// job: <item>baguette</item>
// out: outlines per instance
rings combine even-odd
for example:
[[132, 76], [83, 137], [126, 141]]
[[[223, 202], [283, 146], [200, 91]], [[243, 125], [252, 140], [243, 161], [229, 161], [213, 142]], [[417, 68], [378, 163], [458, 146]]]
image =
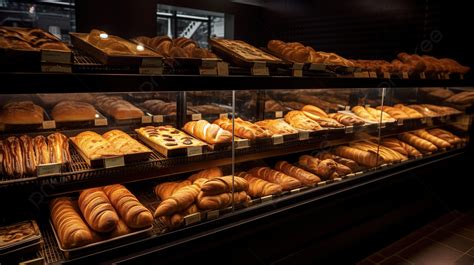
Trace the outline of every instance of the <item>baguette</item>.
[[105, 193], [125, 224], [131, 228], [138, 229], [148, 227], [150, 227], [153, 221], [153, 217], [150, 211], [142, 205], [134, 195], [127, 189], [123, 185], [118, 184], [102, 187]]
[[368, 167], [374, 167], [380, 164], [381, 164], [382, 160], [378, 155], [377, 153], [360, 150], [352, 147], [344, 146], [339, 146], [335, 148], [334, 149], [333, 151], [336, 155], [353, 160], [359, 164]]
[[350, 115], [342, 113], [332, 113], [328, 115], [330, 116], [329, 117], [336, 120], [340, 123], [346, 126], [356, 126], [365, 124], [365, 122], [361, 119], [354, 115]]
[[[242, 120], [241, 118], [237, 118], [233, 120], [235, 125], [234, 134], [241, 138], [252, 140], [259, 138], [267, 138], [272, 136], [271, 132], [260, 127], [250, 122]], [[228, 131], [232, 133], [233, 125], [232, 120], [227, 118], [221, 118], [214, 121], [214, 124], [218, 125], [223, 129]]]
[[199, 209], [206, 210], [216, 210], [224, 208], [231, 206], [233, 202], [234, 205], [248, 202], [250, 199], [245, 191], [241, 191], [239, 192], [235, 192], [232, 196], [232, 193], [223, 193], [216, 195], [209, 196], [205, 196], [203, 192], [200, 192], [197, 198], [197, 205]]
[[172, 215], [179, 212], [183, 211], [194, 203], [200, 191], [199, 186], [193, 184], [186, 186], [182, 187], [177, 190], [168, 198], [164, 200], [159, 204], [154, 213], [154, 217], [157, 218], [161, 216], [168, 215]]
[[394, 107], [395, 108], [401, 109], [404, 112], [411, 118], [423, 118], [424, 116], [424, 115], [414, 109], [413, 109], [402, 104], [398, 104], [394, 105]]
[[387, 113], [392, 117], [396, 119], [407, 119], [411, 117], [401, 109], [392, 107], [390, 106], [378, 106], [376, 109]]
[[420, 129], [420, 130], [413, 131], [413, 134], [426, 140], [437, 146], [439, 148], [447, 148], [451, 147], [451, 144], [448, 142], [429, 133], [425, 130], [424, 129]]
[[80, 194], [78, 201], [79, 207], [86, 221], [92, 229], [98, 232], [110, 232], [116, 228], [119, 218], [114, 208], [110, 202], [107, 196], [104, 192], [102, 188], [90, 188], [92, 189], [83, 190]]
[[384, 146], [380, 146], [374, 143], [366, 141], [362, 141], [360, 142], [352, 143], [351, 142], [350, 147], [356, 148], [364, 151], [377, 153], [381, 157], [383, 161], [388, 162], [398, 162], [408, 159], [403, 155], [395, 151]]
[[223, 193], [237, 192], [244, 191], [248, 190], [248, 182], [244, 179], [237, 176], [225, 176], [221, 177], [215, 178], [205, 181], [201, 186], [201, 190], [204, 196], [217, 195]]
[[294, 110], [289, 112], [284, 116], [284, 120], [293, 127], [297, 129], [304, 130], [313, 131], [322, 129], [321, 125], [317, 122], [309, 118], [301, 111], [298, 111]]
[[299, 181], [305, 185], [309, 186], [314, 185], [321, 181], [321, 179], [316, 175], [302, 169], [298, 167], [292, 165], [285, 161], [279, 161], [275, 166], [275, 170], [277, 170], [284, 173], [289, 176], [299, 180]]
[[252, 197], [256, 198], [261, 197], [278, 194], [282, 192], [282, 186], [256, 177], [246, 172], [241, 172], [237, 175], [243, 178], [248, 181], [249, 187], [247, 193]]
[[313, 105], [306, 105], [300, 110], [303, 111], [304, 111], [320, 117], [328, 118], [329, 117], [327, 113], [321, 109]]
[[410, 145], [406, 143], [395, 138], [384, 138], [381, 143], [382, 145], [398, 152], [403, 155], [410, 157], [418, 157], [422, 155], [417, 149]]
[[413, 146], [419, 150], [423, 152], [433, 152], [438, 150], [438, 149], [435, 145], [430, 142], [411, 133], [401, 133], [403, 134], [399, 134], [399, 139]]
[[378, 119], [377, 119], [362, 106], [354, 106], [351, 110], [358, 116], [366, 120], [368, 120], [372, 122], [378, 122], [380, 118]]
[[254, 176], [270, 182], [278, 184], [282, 186], [283, 190], [291, 190], [302, 186], [302, 183], [297, 179], [289, 176], [285, 174], [267, 167], [255, 167], [247, 172]]
[[429, 133], [437, 137], [446, 141], [452, 145], [453, 145], [464, 142], [463, 141], [463, 140], [455, 135], [445, 130], [439, 129], [440, 128], [436, 128], [434, 129], [428, 130]]
[[201, 120], [197, 121], [191, 121], [185, 124], [183, 128], [184, 131], [199, 139], [211, 144], [223, 143], [232, 141], [232, 133], [223, 129], [216, 124], [211, 124], [205, 120]]
[[332, 179], [340, 176], [336, 173], [337, 167], [336, 162], [330, 159], [320, 160], [308, 155], [304, 155], [299, 158], [298, 165], [307, 170], [315, 174], [316, 174], [324, 180]]

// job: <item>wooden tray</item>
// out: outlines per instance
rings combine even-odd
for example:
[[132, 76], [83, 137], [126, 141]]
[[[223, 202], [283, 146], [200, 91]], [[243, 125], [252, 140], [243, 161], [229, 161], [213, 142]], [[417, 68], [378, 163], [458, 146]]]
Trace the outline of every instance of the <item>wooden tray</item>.
[[[92, 168], [101, 168], [99, 167], [109, 168], [123, 166], [125, 165], [125, 158], [122, 154], [122, 156], [112, 156], [95, 159], [89, 159], [75, 143], [74, 141], [74, 137], [70, 137], [72, 145], [73, 145], [80, 155], [88, 165]], [[133, 156], [138, 155], [136, 156], [140, 156], [143, 154], [134, 154]], [[148, 157], [149, 154], [145, 155]]]
[[164, 146], [149, 140], [148, 138], [142, 135], [136, 130], [139, 139], [158, 152], [166, 157], [187, 156], [194, 156], [201, 155], [204, 153], [205, 149], [208, 145], [194, 137], [194, 141], [197, 141], [198, 145], [193, 146], [185, 147], [170, 149]]
[[[152, 56], [134, 55], [110, 55], [106, 53], [101, 49], [90, 43], [86, 40], [88, 33], [74, 33], [70, 32], [71, 41], [76, 48], [88, 54], [93, 57], [101, 63], [107, 65], [131, 65], [145, 67], [151, 67], [162, 68], [162, 63], [163, 57], [153, 51], [148, 49], [148, 50], [156, 55]], [[130, 42], [124, 39], [120, 39], [125, 42]]]

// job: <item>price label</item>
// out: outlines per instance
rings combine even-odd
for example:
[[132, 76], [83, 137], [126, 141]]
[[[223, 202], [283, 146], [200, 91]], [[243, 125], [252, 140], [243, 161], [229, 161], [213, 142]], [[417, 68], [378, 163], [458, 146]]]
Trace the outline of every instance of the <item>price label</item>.
[[282, 144], [284, 143], [284, 139], [283, 135], [274, 135], [272, 136], [273, 144], [274, 145]]
[[342, 181], [342, 178], [338, 178], [340, 177], [332, 179], [336, 182], [341, 181]]
[[385, 79], [390, 79], [391, 78], [391, 74], [387, 72], [385, 72], [384, 71], [383, 76]]
[[42, 126], [43, 129], [52, 129], [56, 128], [56, 124], [54, 120], [51, 120], [47, 121], [43, 121]]
[[261, 197], [261, 201], [262, 203], [265, 202], [273, 200], [273, 195], [266, 195], [268, 196]]
[[201, 67], [204, 68], [215, 68], [217, 65], [217, 61], [215, 60], [211, 60], [203, 58], [201, 62]]
[[141, 117], [141, 121], [143, 124], [147, 124], [152, 123], [152, 116], [143, 116]]
[[46, 164], [38, 165], [37, 168], [37, 175], [38, 177], [45, 176], [57, 175], [61, 173], [61, 166], [63, 166], [59, 163], [56, 163], [52, 164]]
[[228, 114], [226, 113], [221, 113], [220, 115], [219, 113], [219, 118], [222, 119], [228, 119]]
[[283, 112], [281, 111], [276, 111], [275, 114], [275, 118], [282, 118], [283, 116]]
[[218, 62], [217, 65], [217, 71], [219, 76], [228, 76], [229, 74], [228, 63], [222, 62]]
[[156, 67], [161, 67], [162, 65], [162, 60], [159, 58], [143, 58], [141, 64], [141, 66]]
[[192, 120], [194, 121], [201, 120], [202, 119], [202, 115], [199, 113], [197, 114], [192, 114]]
[[350, 106], [345, 106], [344, 110], [345, 108], [345, 111], [349, 111], [350, 110]]
[[302, 77], [303, 75], [303, 71], [300, 69], [292, 69], [292, 76], [297, 77]]
[[375, 72], [369, 72], [369, 77], [372, 78], [377, 78], [377, 73]]
[[345, 126], [345, 132], [346, 134], [350, 134], [353, 133], [354, 126]]
[[347, 174], [346, 177], [351, 178], [349, 177], [353, 177], [356, 175], [353, 173], [349, 173], [351, 174]]
[[408, 79], [409, 77], [408, 73], [407, 72], [403, 72], [402, 74], [402, 78], [404, 79]]
[[268, 76], [269, 74], [269, 69], [267, 67], [259, 68], [252, 67], [251, 70], [251, 74], [255, 76]]
[[94, 122], [94, 126], [107, 126], [108, 124], [108, 122], [106, 118], [97, 118], [99, 119], [95, 119]]
[[450, 74], [449, 73], [445, 73], [444, 76], [445, 79], [448, 80], [450, 79]]
[[187, 226], [196, 223], [197, 223], [201, 221], [201, 214], [199, 213], [193, 213], [195, 214], [191, 214], [184, 217], [186, 227]]
[[290, 194], [298, 193], [301, 192], [301, 188], [295, 188], [297, 189], [292, 189], [290, 192]]
[[152, 75], [162, 75], [163, 71], [163, 68], [159, 67], [147, 67], [141, 66], [143, 67], [139, 67], [139, 74]]
[[309, 69], [315, 71], [322, 71], [326, 70], [326, 65], [324, 64], [317, 64], [313, 63], [311, 64]]
[[354, 173], [356, 174], [354, 175], [359, 175], [363, 174], [363, 171], [359, 171]]
[[420, 120], [422, 124], [426, 124], [427, 122], [427, 118], [423, 118]]
[[164, 119], [163, 115], [154, 115], [153, 118], [153, 123], [162, 123]]
[[217, 69], [216, 67], [212, 68], [206, 68], [200, 67], [199, 70], [200, 75], [217, 75]]
[[123, 166], [125, 165], [124, 158], [123, 156], [119, 156], [117, 157], [109, 158], [105, 158], [104, 160], [104, 164], [105, 168], [110, 168]]
[[239, 139], [241, 140], [236, 140], [235, 143], [235, 148], [239, 149], [243, 148], [247, 148], [250, 147], [250, 144], [248, 139]]
[[200, 146], [194, 146], [192, 147], [188, 147], [187, 150], [187, 156], [192, 156], [201, 155], [202, 153], [202, 147]]
[[320, 181], [322, 182], [318, 182], [317, 185], [318, 186], [323, 186], [327, 184], [327, 182], [325, 181]]
[[398, 119], [397, 122], [398, 127], [399, 126], [403, 126], [404, 122], [404, 120], [402, 119]]
[[432, 118], [427, 118], [426, 122], [427, 126], [433, 126], [433, 122]]
[[354, 77], [359, 78], [369, 78], [370, 76], [369, 77], [369, 72], [365, 71], [361, 72], [354, 72]]
[[299, 134], [299, 140], [308, 140], [309, 138], [309, 132], [307, 131], [300, 131]]
[[66, 52], [62, 52], [47, 50], [42, 50], [41, 53], [41, 62], [51, 63], [55, 63], [70, 64], [71, 62], [71, 53]]
[[426, 79], [426, 76], [424, 72], [420, 73], [420, 79]]
[[208, 220], [217, 219], [219, 216], [219, 212], [218, 210], [214, 210], [207, 213], [207, 218]]

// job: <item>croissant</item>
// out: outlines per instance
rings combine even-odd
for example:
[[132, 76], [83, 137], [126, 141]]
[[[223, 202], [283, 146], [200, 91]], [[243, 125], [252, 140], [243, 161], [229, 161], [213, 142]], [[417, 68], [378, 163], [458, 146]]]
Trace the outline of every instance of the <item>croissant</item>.
[[173, 195], [161, 202], [156, 209], [154, 215], [155, 218], [165, 215], [171, 215], [175, 213], [179, 212], [189, 207], [194, 202], [200, 191], [199, 186], [193, 184], [188, 186], [182, 187], [173, 193]]
[[305, 185], [313, 185], [321, 181], [321, 179], [317, 176], [313, 174], [298, 167], [292, 165], [285, 161], [280, 161], [275, 165], [275, 169], [286, 174], [287, 175], [295, 178]]
[[447, 148], [451, 146], [452, 145], [448, 142], [429, 133], [425, 130], [424, 129], [420, 129], [420, 130], [413, 131], [413, 134], [426, 140], [432, 143], [438, 147], [439, 148]]
[[250, 174], [246, 172], [241, 172], [237, 175], [243, 178], [248, 181], [249, 187], [247, 193], [252, 197], [262, 197], [276, 194], [281, 193], [283, 189], [281, 185], [277, 184], [255, 177]]
[[268, 167], [255, 167], [247, 172], [254, 176], [270, 182], [278, 184], [282, 186], [283, 190], [291, 190], [299, 187], [303, 184], [298, 180], [278, 171], [272, 169]]
[[334, 178], [339, 177], [339, 176], [336, 171], [337, 171], [337, 163], [331, 159], [321, 160], [318, 159], [308, 155], [304, 155], [299, 158], [298, 165], [311, 172], [316, 174], [321, 177], [325, 180], [332, 178]]
[[232, 133], [223, 129], [215, 124], [211, 124], [205, 120], [201, 120], [197, 121], [191, 121], [185, 124], [183, 128], [184, 131], [210, 144], [214, 144], [228, 142], [232, 142]]
[[223, 177], [215, 178], [208, 180], [201, 185], [201, 190], [204, 196], [215, 195], [222, 193], [228, 193], [234, 191], [234, 192], [245, 191], [247, 190], [249, 186], [247, 181], [241, 177], [235, 176], [225, 176]]
[[430, 142], [411, 133], [403, 133], [399, 135], [400, 140], [401, 140], [409, 144], [422, 151], [427, 152], [432, 152], [437, 151], [438, 148]]

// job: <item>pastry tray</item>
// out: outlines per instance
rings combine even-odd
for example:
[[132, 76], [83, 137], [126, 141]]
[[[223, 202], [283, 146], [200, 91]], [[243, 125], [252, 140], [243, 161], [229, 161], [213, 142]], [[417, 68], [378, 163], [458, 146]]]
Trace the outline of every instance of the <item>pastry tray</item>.
[[204, 153], [205, 149], [208, 145], [202, 141], [195, 138], [191, 136], [198, 145], [194, 145], [186, 147], [177, 148], [169, 149], [164, 146], [149, 140], [148, 138], [142, 135], [136, 130], [139, 139], [158, 152], [168, 158], [170, 157], [183, 156], [192, 156], [201, 155]]
[[34, 220], [28, 220], [30, 221], [25, 221], [14, 224], [4, 227], [6, 229], [10, 227], [18, 226], [29, 223], [36, 230], [35, 234], [34, 234], [23, 240], [18, 241], [11, 244], [6, 245], [2, 247], [0, 247], [0, 257], [4, 257], [11, 254], [27, 249], [37, 247], [41, 243], [42, 237], [41, 232], [39, 228]]
[[139, 161], [143, 161], [148, 159], [152, 152], [153, 151], [139, 153], [119, 155], [120, 156], [111, 156], [102, 158], [94, 159], [89, 159], [75, 143], [74, 140], [73, 142], [74, 137], [70, 137], [72, 145], [73, 145], [80, 155], [88, 165], [92, 168], [98, 168], [102, 167], [109, 168], [123, 166], [127, 163], [131, 163]]
[[[150, 51], [157, 54], [153, 56], [137, 55], [129, 54], [131, 55], [110, 55], [106, 53], [101, 49], [91, 44], [84, 39], [88, 36], [88, 33], [77, 33], [71, 32], [70, 35], [72, 44], [78, 49], [88, 54], [96, 59], [101, 63], [105, 65], [133, 65], [145, 67], [158, 68], [162, 68], [162, 61], [163, 57], [148, 49]], [[124, 39], [114, 36], [125, 42], [131, 42]]]
[[249, 67], [253, 67], [257, 63], [264, 63], [270, 67], [288, 67], [289, 65], [288, 63], [282, 60], [277, 61], [273, 61], [262, 59], [260, 60], [250, 61], [235, 53], [234, 52], [213, 39], [210, 39], [209, 42], [212, 48], [212, 50], [216, 55], [233, 64], [238, 66]]
[[54, 235], [57, 244], [59, 249], [64, 253], [67, 258], [78, 257], [76, 256], [82, 255], [88, 253], [96, 252], [100, 250], [104, 250], [109, 248], [115, 246], [136, 240], [137, 239], [149, 236], [149, 233], [152, 231], [153, 227], [152, 225], [148, 228], [132, 232], [127, 234], [112, 238], [103, 240], [79, 247], [68, 249], [63, 248], [60, 241], [58, 237], [52, 221], [49, 218], [49, 223]]

